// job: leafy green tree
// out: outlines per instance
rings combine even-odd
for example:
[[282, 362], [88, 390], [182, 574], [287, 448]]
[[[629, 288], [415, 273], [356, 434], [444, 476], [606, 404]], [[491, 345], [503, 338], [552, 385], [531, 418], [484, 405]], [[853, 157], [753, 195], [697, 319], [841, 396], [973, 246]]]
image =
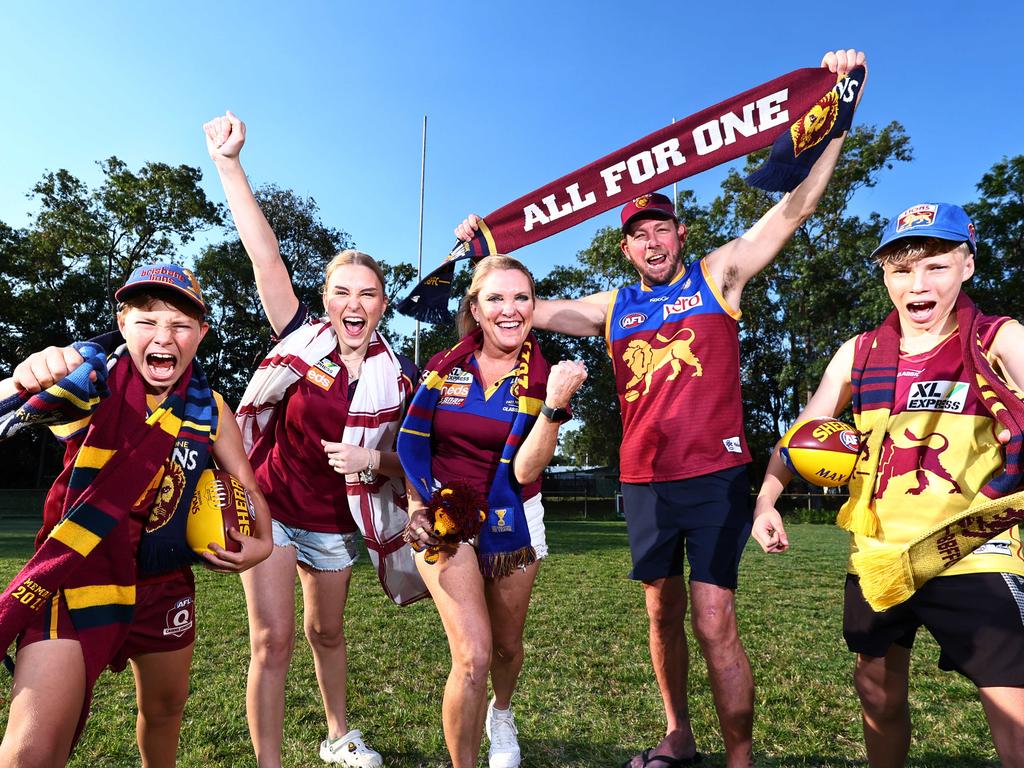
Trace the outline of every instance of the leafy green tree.
[[978, 231], [978, 256], [975, 261], [976, 273], [968, 287], [969, 292], [984, 312], [1021, 318], [1023, 314], [1020, 296], [1024, 295], [1024, 155], [1019, 155], [996, 162], [977, 184], [980, 199], [965, 206]]
[[[23, 231], [0, 224], [0, 296], [4, 309], [0, 322], [0, 365], [7, 373], [28, 354], [50, 345], [64, 345], [73, 340], [92, 337], [114, 328], [113, 292], [137, 265], [149, 261], [181, 261], [181, 251], [203, 230], [221, 224], [220, 208], [208, 201], [200, 185], [201, 171], [185, 165], [173, 166], [162, 163], [147, 163], [136, 173], [114, 156], [99, 163], [103, 180], [93, 189], [65, 169], [46, 173], [30, 192], [40, 207]], [[0, 446], [7, 474], [0, 481], [24, 486], [28, 477], [39, 483], [56, 468], [56, 451], [42, 433], [38, 431]]]

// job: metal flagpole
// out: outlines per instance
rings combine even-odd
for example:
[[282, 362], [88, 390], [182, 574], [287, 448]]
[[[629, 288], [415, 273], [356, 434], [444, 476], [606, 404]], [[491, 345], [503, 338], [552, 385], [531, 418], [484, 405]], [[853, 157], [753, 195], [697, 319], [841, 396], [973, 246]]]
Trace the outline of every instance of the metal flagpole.
[[[678, 199], [677, 182], [673, 182], [673, 210], [678, 214], [677, 208], [678, 204]], [[672, 120], [672, 124], [675, 124], [677, 118], [673, 117]]]
[[[427, 130], [427, 116], [423, 115], [422, 137], [420, 193], [418, 249], [417, 278], [417, 284], [422, 278], [422, 258], [423, 236], [424, 203], [425, 177], [426, 134]], [[420, 353], [419, 349], [420, 337], [420, 321], [417, 319], [415, 330], [414, 355], [414, 362], [418, 368], [420, 362]]]

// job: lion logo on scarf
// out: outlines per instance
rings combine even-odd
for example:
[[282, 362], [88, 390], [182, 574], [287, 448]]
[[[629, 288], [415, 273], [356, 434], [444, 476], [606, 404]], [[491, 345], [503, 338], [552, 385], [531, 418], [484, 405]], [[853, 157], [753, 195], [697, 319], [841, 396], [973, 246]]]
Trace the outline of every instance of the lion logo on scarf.
[[802, 118], [791, 125], [790, 130], [794, 148], [794, 157], [798, 157], [803, 152], [813, 147], [822, 141], [835, 124], [839, 110], [839, 95], [833, 90], [824, 96], [804, 114]]
[[172, 517], [185, 484], [185, 472], [176, 462], [170, 462], [159, 485], [145, 528], [146, 532], [152, 532], [164, 526]]
[[[667, 376], [666, 381], [672, 381], [680, 375], [684, 364], [694, 369], [690, 377], [700, 377], [704, 374], [702, 364], [690, 347], [696, 335], [692, 329], [683, 327], [669, 338], [657, 334], [657, 340], [663, 342], [663, 346], [653, 347], [646, 341], [635, 339], [628, 344], [622, 358], [632, 374], [632, 379], [626, 384], [625, 401], [632, 402], [649, 392], [654, 374], [666, 365], [671, 367], [671, 373]], [[642, 380], [644, 384], [643, 392], [635, 389]], [[690, 335], [686, 338], [675, 338], [685, 331]]]

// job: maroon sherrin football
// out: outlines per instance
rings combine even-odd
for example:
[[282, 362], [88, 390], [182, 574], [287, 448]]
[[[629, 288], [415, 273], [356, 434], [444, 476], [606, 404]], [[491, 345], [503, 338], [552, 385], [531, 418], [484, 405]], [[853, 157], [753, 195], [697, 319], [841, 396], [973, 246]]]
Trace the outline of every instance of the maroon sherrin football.
[[833, 418], [818, 417], [795, 423], [780, 441], [780, 454], [789, 468], [807, 482], [818, 486], [833, 487], [846, 484], [852, 475], [860, 449], [860, 437], [858, 432], [848, 424]]

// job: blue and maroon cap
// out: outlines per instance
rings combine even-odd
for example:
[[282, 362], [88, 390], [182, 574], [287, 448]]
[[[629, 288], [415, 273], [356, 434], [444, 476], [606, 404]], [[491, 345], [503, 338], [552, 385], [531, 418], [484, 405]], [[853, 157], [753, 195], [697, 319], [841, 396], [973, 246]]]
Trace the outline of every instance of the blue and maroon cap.
[[967, 213], [959, 206], [947, 203], [923, 203], [912, 206], [891, 219], [883, 231], [880, 243], [871, 254], [872, 258], [892, 242], [907, 237], [933, 237], [958, 243], [966, 242], [973, 256], [977, 253], [976, 230]]
[[115, 299], [121, 301], [136, 292], [149, 288], [157, 288], [170, 289], [188, 299], [205, 315], [207, 310], [198, 281], [192, 271], [179, 265], [168, 263], [155, 263], [140, 266], [135, 269], [121, 288], [115, 292]]
[[625, 205], [621, 211], [621, 223], [624, 234], [630, 223], [638, 218], [676, 219], [674, 204], [666, 195], [659, 193], [652, 193], [639, 196]]

